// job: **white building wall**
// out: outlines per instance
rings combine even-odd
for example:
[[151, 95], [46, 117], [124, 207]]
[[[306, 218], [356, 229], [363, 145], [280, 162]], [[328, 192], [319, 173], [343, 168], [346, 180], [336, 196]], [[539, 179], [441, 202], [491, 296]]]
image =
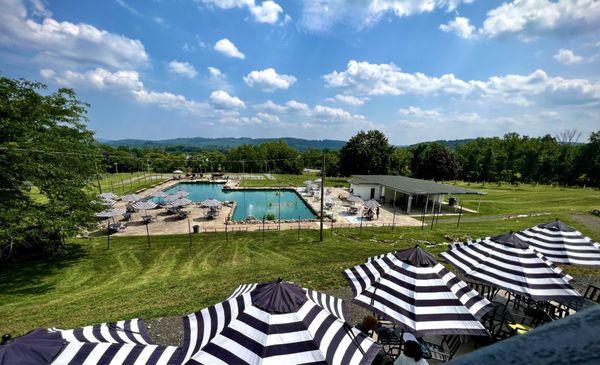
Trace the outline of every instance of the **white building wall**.
[[371, 189], [374, 188], [375, 190], [375, 194], [374, 199], [379, 200], [382, 195], [382, 190], [383, 190], [381, 186], [377, 184], [357, 184], [351, 183], [350, 188], [353, 194], [360, 197], [364, 200], [369, 200], [371, 195]]

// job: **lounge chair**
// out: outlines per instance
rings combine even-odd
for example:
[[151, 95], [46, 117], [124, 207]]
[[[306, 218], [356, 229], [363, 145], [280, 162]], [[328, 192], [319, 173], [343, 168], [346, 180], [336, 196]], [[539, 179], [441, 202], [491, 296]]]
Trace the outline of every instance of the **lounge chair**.
[[156, 221], [156, 217], [155, 216], [147, 215], [146, 216], [142, 216], [142, 220], [144, 224], [148, 224], [153, 222]]

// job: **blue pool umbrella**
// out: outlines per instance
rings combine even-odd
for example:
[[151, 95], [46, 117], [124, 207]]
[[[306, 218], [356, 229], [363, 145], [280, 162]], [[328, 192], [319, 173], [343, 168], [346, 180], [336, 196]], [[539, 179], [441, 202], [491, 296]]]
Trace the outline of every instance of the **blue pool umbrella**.
[[16, 364], [39, 365], [47, 365], [51, 363], [54, 358], [62, 349], [65, 343], [59, 333], [53, 333], [41, 328], [38, 328], [23, 336], [12, 339], [3, 340], [2, 344], [0, 344], [0, 365], [12, 365]]

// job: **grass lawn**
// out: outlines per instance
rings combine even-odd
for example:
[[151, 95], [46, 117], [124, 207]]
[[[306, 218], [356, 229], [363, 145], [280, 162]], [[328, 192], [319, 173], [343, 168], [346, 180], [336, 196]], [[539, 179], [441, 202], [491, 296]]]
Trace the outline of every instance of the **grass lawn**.
[[[270, 174], [276, 179], [272, 180], [266, 178], [258, 180], [248, 179], [242, 180], [240, 185], [243, 187], [261, 187], [268, 186], [272, 187], [283, 186], [304, 186], [304, 181], [310, 180], [314, 180], [318, 178], [317, 174], [313, 173], [304, 173], [299, 175], [287, 174]], [[350, 185], [347, 183], [348, 177], [326, 177], [325, 182], [325, 186], [335, 187], [336, 186], [342, 186], [346, 187]]]
[[[433, 229], [403, 228], [392, 232], [390, 228], [348, 229], [325, 232], [325, 242], [317, 243], [318, 231], [302, 231], [298, 241], [295, 231], [269, 232], [263, 244], [260, 233], [230, 233], [230, 244], [226, 243], [224, 234], [207, 234], [193, 237], [193, 246], [188, 245], [188, 235], [152, 237], [152, 248], [148, 250], [145, 237], [125, 237], [112, 239], [111, 250], [106, 250], [106, 238], [74, 239], [69, 242], [69, 251], [63, 257], [0, 268], [0, 333], [21, 334], [38, 326], [71, 327], [135, 317], [149, 318], [173, 315], [183, 315], [223, 300], [238, 284], [275, 279], [280, 276], [308, 287], [323, 290], [331, 290], [347, 284], [342, 275], [342, 269], [361, 263], [366, 257], [404, 247], [412, 247], [416, 239], [439, 243], [446, 242], [444, 235], [477, 237], [525, 228], [547, 219], [538, 217], [521, 219], [464, 223], [458, 230], [454, 223], [440, 224]], [[598, 274], [598, 270], [565, 266], [566, 271], [575, 276]], [[435, 253], [444, 250], [444, 245], [430, 248]], [[562, 219], [575, 225], [568, 215], [558, 215]], [[581, 229], [595, 239], [600, 239], [585, 229]]]
[[[105, 174], [101, 176], [100, 184], [103, 192], [112, 192], [120, 196], [134, 192], [138, 190], [152, 186], [154, 184], [167, 179], [171, 177], [171, 174], [154, 174], [142, 172], [134, 172], [132, 173], [127, 173]], [[90, 188], [97, 193], [98, 189], [98, 185], [97, 180], [92, 180]]]
[[459, 198], [466, 208], [476, 209], [481, 198], [480, 215], [488, 215], [522, 213], [543, 213], [566, 212], [588, 212], [592, 209], [600, 209], [600, 189], [586, 188], [570, 188], [554, 187], [547, 185], [534, 185], [522, 184], [517, 186], [505, 184], [500, 185], [494, 184], [471, 184], [459, 182], [455, 185], [463, 186], [468, 188], [486, 192], [485, 196], [474, 196], [466, 195]]

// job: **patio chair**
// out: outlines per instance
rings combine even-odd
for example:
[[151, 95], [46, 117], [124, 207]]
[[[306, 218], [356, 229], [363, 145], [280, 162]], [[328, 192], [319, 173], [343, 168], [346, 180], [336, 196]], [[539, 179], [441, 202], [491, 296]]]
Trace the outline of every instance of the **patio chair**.
[[395, 359], [400, 355], [402, 348], [403, 341], [402, 337], [398, 335], [394, 329], [387, 326], [379, 326], [376, 331], [377, 337], [378, 342], [382, 345], [382, 350], [384, 354], [390, 357]]
[[446, 362], [451, 360], [454, 356], [460, 347], [462, 343], [459, 335], [446, 335], [439, 344], [434, 343], [426, 341], [423, 341], [422, 346], [426, 348], [430, 354], [430, 358], [442, 362]]
[[600, 303], [600, 288], [594, 285], [589, 284], [585, 292], [583, 297], [588, 300], [598, 303]]
[[553, 319], [543, 310], [540, 308], [526, 308], [524, 312], [524, 316], [514, 314], [515, 318], [516, 317], [521, 319], [517, 322], [508, 323], [507, 326], [513, 335], [520, 335], [524, 334], [528, 332], [534, 328], [547, 323], [552, 322]]
[[477, 282], [467, 281], [467, 285], [471, 288], [476, 291], [482, 296], [489, 300], [489, 301], [493, 301], [495, 297], [498, 293], [499, 291], [500, 290], [489, 285]]
[[126, 221], [130, 221], [132, 216], [133, 215], [129, 212], [127, 212], [122, 215], [123, 216], [123, 220]]
[[189, 213], [189, 211], [188, 211], [181, 210], [177, 212], [177, 214], [178, 218], [182, 219], [186, 219], [188, 217]]

